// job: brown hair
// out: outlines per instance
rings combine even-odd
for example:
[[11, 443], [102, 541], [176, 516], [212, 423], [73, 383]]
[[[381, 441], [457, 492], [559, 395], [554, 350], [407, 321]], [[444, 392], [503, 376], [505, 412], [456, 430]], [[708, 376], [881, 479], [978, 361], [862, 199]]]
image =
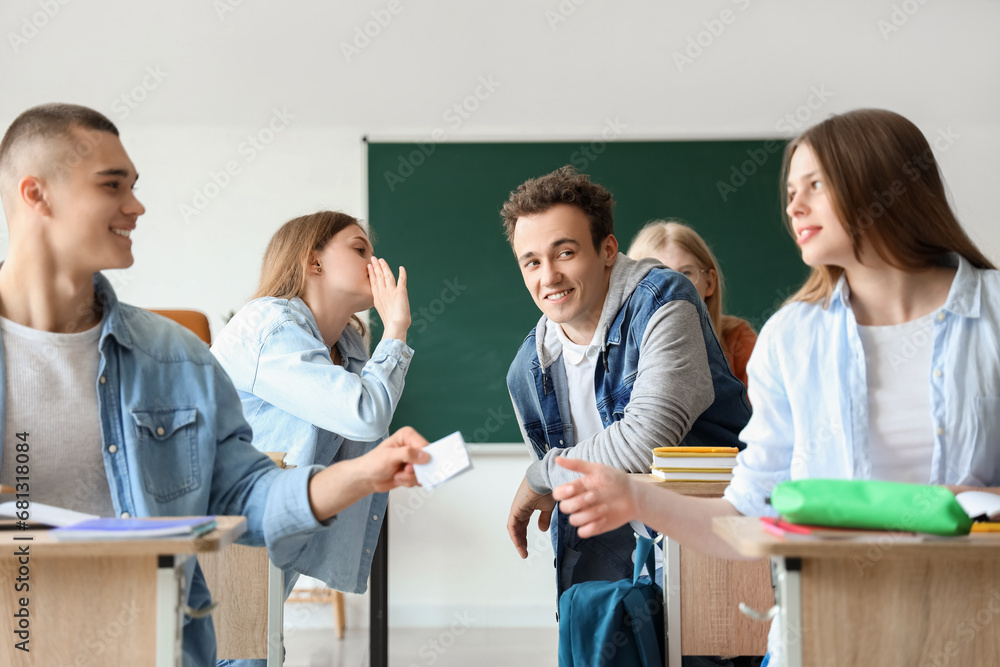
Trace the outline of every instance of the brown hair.
[[602, 242], [614, 232], [612, 210], [614, 203], [611, 193], [600, 185], [591, 182], [587, 175], [579, 173], [575, 167], [566, 165], [548, 174], [526, 181], [511, 193], [501, 212], [508, 242], [513, 246], [513, 237], [518, 217], [545, 212], [557, 204], [569, 204], [580, 208], [589, 219], [594, 247], [599, 251]]
[[[787, 201], [786, 186], [791, 158], [799, 146], [806, 145], [813, 151], [822, 170], [833, 210], [851, 238], [855, 257], [860, 259], [863, 236], [883, 261], [896, 268], [916, 272], [935, 266], [947, 252], [956, 252], [980, 270], [995, 268], [964, 231], [950, 207], [938, 166], [927, 140], [914, 124], [899, 114], [881, 109], [860, 109], [831, 117], [809, 129], [787, 145], [782, 166], [780, 187], [782, 200]], [[816, 267], [803, 285], [788, 301], [823, 302], [825, 308], [843, 268], [825, 265]], [[786, 210], [782, 213], [790, 232], [795, 235]]]
[[[263, 258], [259, 283], [253, 298], [270, 297], [285, 299], [300, 298], [305, 290], [307, 271], [312, 261], [312, 253], [321, 251], [336, 234], [352, 225], [365, 229], [356, 218], [341, 212], [321, 211], [290, 220], [280, 227], [270, 240]], [[352, 316], [351, 324], [364, 334], [364, 326], [356, 316]]]
[[[78, 105], [53, 103], [33, 107], [21, 113], [9, 127], [0, 142], [0, 184], [20, 176], [12, 171], [16, 169], [18, 154], [25, 150], [32, 142], [40, 140], [61, 140], [68, 144], [73, 138], [72, 133], [75, 128], [95, 130], [119, 136], [118, 129], [106, 116], [92, 109]], [[66, 168], [65, 164], [52, 165]]]
[[727, 334], [740, 325], [744, 320], [737, 317], [723, 314], [723, 305], [725, 284], [723, 274], [714, 254], [701, 236], [692, 228], [678, 219], [650, 221], [638, 233], [633, 240], [627, 253], [630, 258], [638, 260], [648, 257], [654, 257], [657, 252], [672, 243], [677, 245], [693, 256], [705, 271], [715, 270], [717, 282], [714, 292], [705, 299], [706, 306], [716, 332], [720, 340], [724, 340]]

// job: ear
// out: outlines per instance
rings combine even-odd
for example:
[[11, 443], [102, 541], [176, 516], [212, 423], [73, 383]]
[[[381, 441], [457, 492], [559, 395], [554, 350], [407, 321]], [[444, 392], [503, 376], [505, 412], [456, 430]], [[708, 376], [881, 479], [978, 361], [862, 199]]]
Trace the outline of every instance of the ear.
[[321, 266], [322, 264], [316, 251], [311, 251], [309, 262], [307, 269], [307, 276], [314, 276], [321, 273]]
[[707, 282], [705, 290], [705, 297], [706, 299], [714, 294], [717, 284], [717, 273], [715, 269], [710, 269], [706, 275], [706, 280]]
[[613, 234], [610, 234], [602, 243], [601, 255], [604, 260], [606, 268], [610, 268], [614, 264], [618, 254], [618, 248], [619, 248], [617, 240]]
[[52, 213], [50, 204], [47, 199], [43, 180], [35, 176], [24, 176], [18, 184], [18, 196], [25, 207], [38, 214], [50, 217]]

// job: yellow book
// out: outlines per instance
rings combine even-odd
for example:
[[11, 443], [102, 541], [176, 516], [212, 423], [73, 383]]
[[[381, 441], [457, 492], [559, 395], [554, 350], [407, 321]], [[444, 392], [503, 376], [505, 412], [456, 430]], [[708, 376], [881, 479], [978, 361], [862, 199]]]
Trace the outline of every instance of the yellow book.
[[671, 468], [675, 467], [694, 468], [721, 468], [732, 469], [736, 464], [737, 448], [712, 448], [678, 447], [676, 448], [657, 448], [653, 450], [653, 468]]

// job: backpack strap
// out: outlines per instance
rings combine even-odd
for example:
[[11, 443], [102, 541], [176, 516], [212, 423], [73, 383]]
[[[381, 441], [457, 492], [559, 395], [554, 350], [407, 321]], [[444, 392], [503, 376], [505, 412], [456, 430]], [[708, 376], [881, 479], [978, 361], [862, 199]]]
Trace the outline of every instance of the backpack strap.
[[646, 536], [637, 536], [637, 545], [635, 550], [633, 583], [638, 583], [643, 567], [646, 567], [651, 580], [655, 579], [655, 564], [654, 541]]

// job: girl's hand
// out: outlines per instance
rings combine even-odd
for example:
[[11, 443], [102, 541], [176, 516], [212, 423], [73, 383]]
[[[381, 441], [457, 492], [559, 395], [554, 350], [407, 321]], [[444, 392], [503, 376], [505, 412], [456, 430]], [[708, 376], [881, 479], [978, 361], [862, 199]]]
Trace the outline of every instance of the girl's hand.
[[411, 323], [411, 317], [407, 289], [406, 269], [400, 266], [398, 284], [386, 260], [372, 257], [367, 269], [371, 285], [375, 308], [384, 325], [383, 339], [395, 338], [405, 342], [407, 330]]
[[638, 517], [641, 508], [633, 482], [625, 473], [600, 464], [561, 456], [556, 459], [557, 464], [565, 468], [583, 474], [581, 478], [557, 487], [553, 490], [552, 497], [559, 502], [559, 511], [569, 515], [569, 523], [578, 528], [579, 537], [588, 538], [615, 529]]

